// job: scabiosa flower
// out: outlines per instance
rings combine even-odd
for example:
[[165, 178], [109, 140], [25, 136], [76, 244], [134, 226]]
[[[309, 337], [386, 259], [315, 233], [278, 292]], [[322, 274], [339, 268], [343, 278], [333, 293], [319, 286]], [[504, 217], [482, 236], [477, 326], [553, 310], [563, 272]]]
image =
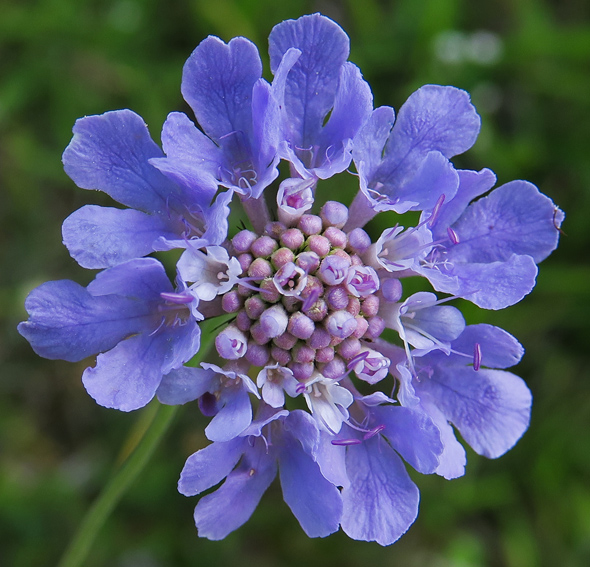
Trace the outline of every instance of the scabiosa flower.
[[[456, 170], [450, 159], [473, 146], [481, 121], [465, 90], [429, 84], [410, 96], [397, 115], [388, 107], [373, 108], [370, 88], [349, 58], [349, 39], [338, 25], [318, 13], [278, 24], [268, 38], [273, 84], [264, 82], [257, 47], [242, 37], [226, 43], [209, 36], [195, 50], [184, 67], [182, 91], [201, 129], [182, 113], [169, 114], [162, 133], [163, 151], [152, 141], [142, 120], [128, 109], [79, 120], [63, 160], [67, 172], [81, 188], [103, 190], [129, 209], [84, 207], [64, 221], [64, 243], [81, 266], [103, 270], [86, 289], [70, 281], [50, 282], [32, 291], [26, 303], [30, 318], [18, 328], [40, 356], [76, 361], [98, 353], [96, 366], [84, 371], [83, 382], [98, 403], [126, 411], [142, 407], [155, 395], [165, 405], [193, 404], [211, 420], [204, 433], [211, 443], [187, 459], [178, 487], [188, 497], [222, 484], [198, 502], [194, 517], [200, 536], [221, 539], [247, 521], [278, 471], [285, 500], [309, 537], [324, 537], [340, 528], [353, 538], [391, 545], [410, 527], [418, 512], [419, 493], [403, 461], [421, 473], [455, 478], [465, 473], [465, 452], [453, 429], [478, 453], [494, 459], [510, 449], [528, 427], [532, 397], [524, 382], [506, 369], [519, 362], [524, 350], [512, 335], [487, 324], [467, 326], [460, 310], [448, 302], [461, 297], [485, 309], [501, 309], [520, 301], [534, 286], [538, 265], [557, 245], [563, 213], [531, 183], [516, 180], [491, 191], [496, 179], [491, 171]], [[326, 178], [346, 173], [353, 160], [360, 187], [350, 206], [336, 200], [316, 204], [316, 188]], [[197, 367], [184, 365], [199, 351], [199, 321], [216, 318], [213, 358]], [[173, 289], [160, 263], [143, 255], [172, 248], [184, 248], [176, 266], [177, 286]], [[252, 226], [228, 235], [228, 213], [232, 199], [242, 206]], [[423, 277], [436, 292], [405, 293], [404, 277]], [[372, 236], [363, 226], [380, 212], [388, 228]], [[411, 210], [421, 214], [416, 226], [399, 225], [397, 216]], [[280, 159], [287, 162], [288, 177], [278, 180]]]

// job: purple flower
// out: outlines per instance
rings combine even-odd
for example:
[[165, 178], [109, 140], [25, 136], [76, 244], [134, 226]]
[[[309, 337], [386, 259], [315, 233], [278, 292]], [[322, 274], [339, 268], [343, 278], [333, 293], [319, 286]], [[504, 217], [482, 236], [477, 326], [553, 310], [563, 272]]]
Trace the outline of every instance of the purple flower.
[[226, 237], [229, 195], [222, 195], [213, 202], [218, 187], [212, 177], [201, 173], [190, 186], [167, 177], [150, 164], [151, 160], [164, 155], [152, 140], [142, 118], [128, 109], [78, 119], [74, 127], [74, 137], [62, 156], [65, 170], [80, 188], [104, 191], [129, 209], [87, 205], [68, 216], [63, 225], [63, 240], [72, 256], [82, 266], [88, 268], [105, 268], [148, 254], [153, 251], [186, 246], [187, 241], [199, 246], [220, 244]]
[[188, 361], [199, 349], [200, 333], [196, 320], [202, 318], [196, 309], [197, 301], [184, 290], [174, 292], [162, 265], [154, 259], [137, 259], [103, 271], [85, 288], [69, 280], [47, 282], [30, 293], [25, 304], [30, 320], [19, 324], [19, 332], [29, 341], [36, 352], [45, 358], [79, 361], [98, 353], [96, 366], [84, 370], [83, 381], [89, 394], [101, 405], [127, 411], [143, 407], [152, 399], [164, 375]]
[[[64, 221], [64, 243], [82, 267], [105, 268], [86, 289], [70, 281], [49, 282], [32, 291], [26, 303], [30, 318], [18, 328], [40, 356], [76, 361], [98, 353], [96, 367], [85, 370], [82, 381], [99, 404], [126, 410], [142, 407], [155, 395], [162, 404], [196, 403], [209, 422], [204, 433], [212, 443], [187, 459], [178, 489], [190, 497], [222, 484], [197, 502], [194, 518], [200, 536], [221, 539], [246, 522], [278, 472], [285, 500], [309, 537], [323, 537], [341, 528], [349, 537], [389, 545], [397, 540], [417, 518], [419, 493], [403, 462], [424, 474], [436, 473], [449, 479], [463, 475], [467, 456], [453, 429], [479, 454], [495, 459], [512, 447], [529, 426], [531, 395], [523, 380], [506, 370], [521, 360], [522, 346], [506, 332], [486, 324], [467, 326], [459, 308], [447, 302], [462, 297], [485, 309], [502, 309], [522, 299], [534, 287], [537, 265], [556, 248], [563, 213], [531, 183], [516, 180], [494, 189], [494, 173], [456, 170], [449, 159], [472, 147], [481, 123], [466, 91], [428, 84], [410, 96], [395, 118], [391, 107], [372, 108], [372, 95], [358, 68], [348, 61], [349, 39], [339, 25], [317, 13], [276, 25], [269, 38], [272, 85], [263, 80], [258, 49], [247, 39], [235, 38], [227, 44], [212, 36], [200, 43], [185, 65], [181, 87], [201, 129], [182, 113], [170, 113], [162, 131], [163, 152], [154, 144], [141, 118], [127, 109], [79, 120], [64, 156], [65, 171], [83, 188], [102, 190], [129, 209], [84, 207]], [[315, 188], [327, 178], [344, 172], [354, 159], [360, 188], [350, 207], [334, 200], [316, 204]], [[199, 351], [199, 320], [216, 319], [210, 327], [216, 363], [202, 362], [200, 368], [182, 366]], [[174, 290], [159, 262], [142, 255], [174, 248], [185, 249], [174, 257], [179, 280]], [[229, 204], [237, 194], [250, 224], [228, 235]], [[394, 224], [377, 236], [362, 227], [380, 211]], [[408, 292], [407, 277], [421, 278], [436, 291]], [[398, 225], [394, 216], [411, 211], [421, 212], [416, 226]], [[276, 217], [266, 199], [277, 193]], [[285, 160], [285, 178], [278, 180], [280, 159]]]
[[325, 537], [338, 529], [342, 510], [342, 502], [338, 489], [322, 475], [315, 457], [319, 444], [319, 431], [313, 419], [304, 411], [269, 410], [268, 406], [262, 406], [256, 421], [238, 437], [226, 442], [216, 442], [193, 454], [186, 462], [179, 481], [179, 491], [186, 496], [197, 495], [225, 479], [224, 483], [215, 491], [201, 498], [195, 509], [195, 521], [200, 536], [215, 540], [222, 539], [249, 519], [263, 494], [279, 472], [283, 497], [309, 537]]

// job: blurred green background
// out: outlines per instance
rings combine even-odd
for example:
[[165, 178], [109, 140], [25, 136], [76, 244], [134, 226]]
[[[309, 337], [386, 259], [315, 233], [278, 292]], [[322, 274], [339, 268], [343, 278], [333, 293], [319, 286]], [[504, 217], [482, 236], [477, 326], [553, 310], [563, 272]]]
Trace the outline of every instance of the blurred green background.
[[469, 452], [466, 477], [449, 482], [437, 477], [413, 475], [422, 492], [421, 514], [409, 533], [391, 548], [350, 540], [340, 533], [323, 540], [308, 540], [283, 502], [277, 484], [268, 491], [250, 522], [222, 542], [199, 540], [191, 518], [196, 501], [177, 494], [176, 482], [186, 456], [205, 444], [197, 409], [184, 407], [153, 460], [100, 533], [85, 566], [140, 567], [215, 565], [265, 566], [319, 566], [490, 567], [590, 566], [590, 375], [589, 370], [590, 110], [590, 6], [588, 0], [358, 0], [340, 1], [214, 0], [0, 0], [0, 312], [2, 319], [0, 355], [0, 565], [10, 567], [54, 566], [91, 502], [109, 478], [141, 413], [124, 414], [98, 407], [85, 393], [79, 379], [85, 365], [41, 360], [14, 329], [25, 316], [23, 300], [30, 289], [48, 279], [72, 278], [85, 285], [93, 275], [78, 267], [61, 244], [60, 224], [67, 215], [85, 203], [108, 203], [106, 196], [77, 189], [61, 170], [61, 153], [69, 141], [76, 117], [127, 107], [144, 116], [156, 141], [168, 111], [189, 111], [179, 93], [182, 65], [195, 46], [210, 33], [225, 39], [244, 34], [259, 45], [267, 70], [266, 39], [274, 23], [318, 10], [339, 22], [351, 37], [351, 56], [373, 88], [376, 105], [400, 106], [414, 89], [425, 83], [451, 84], [469, 90], [484, 122], [475, 148], [454, 161], [459, 167], [494, 169], [500, 184], [519, 177], [533, 181], [567, 213], [560, 249], [542, 264], [535, 293], [507, 311], [495, 313], [466, 308], [468, 320], [497, 323], [518, 337], [528, 352], [516, 371], [527, 381], [535, 398], [530, 429], [512, 451], [494, 462]]

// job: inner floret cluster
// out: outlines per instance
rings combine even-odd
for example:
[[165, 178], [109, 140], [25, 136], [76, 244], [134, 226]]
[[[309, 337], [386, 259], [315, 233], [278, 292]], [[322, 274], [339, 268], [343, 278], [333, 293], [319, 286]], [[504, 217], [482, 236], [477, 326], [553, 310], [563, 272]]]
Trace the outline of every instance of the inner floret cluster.
[[[264, 235], [259, 236], [246, 229], [233, 236], [231, 247], [246, 277], [237, 282], [234, 289], [222, 295], [222, 307], [225, 312], [235, 314], [235, 318], [216, 338], [217, 353], [223, 358], [231, 360], [243, 356], [254, 366], [278, 365], [288, 369], [297, 381], [304, 383], [317, 373], [325, 378], [337, 380], [346, 375], [356, 362], [367, 356], [370, 351], [367, 341], [377, 339], [385, 328], [384, 321], [378, 314], [380, 281], [376, 271], [363, 263], [360, 255], [367, 247], [364, 240], [360, 246], [341, 229], [348, 219], [348, 209], [337, 202], [327, 202], [322, 210], [338, 209], [339, 217], [336, 223], [327, 215], [304, 214], [294, 223], [271, 222], [266, 228]], [[384, 356], [382, 366], [386, 372], [389, 362]]]
[[[273, 82], [262, 79], [262, 63], [255, 44], [237, 37], [227, 44], [212, 35], [201, 42], [185, 64], [181, 89], [200, 127], [182, 112], [171, 112], [162, 129], [162, 149], [152, 139], [142, 118], [127, 109], [79, 119], [63, 156], [65, 170], [79, 187], [104, 191], [124, 208], [85, 205], [63, 223], [63, 242], [80, 266], [100, 271], [86, 288], [68, 280], [48, 282], [33, 290], [25, 301], [29, 317], [18, 329], [40, 356], [74, 362], [97, 356], [81, 377], [85, 388], [100, 405], [125, 411], [139, 409], [155, 398], [166, 405], [190, 404], [210, 419], [204, 433], [211, 443], [188, 458], [180, 476], [179, 492], [190, 497], [218, 487], [200, 498], [193, 515], [200, 536], [220, 540], [248, 520], [270, 483], [279, 476], [284, 499], [309, 537], [323, 537], [341, 529], [352, 538], [390, 545], [406, 532], [418, 514], [419, 491], [405, 467], [453, 480], [465, 473], [466, 453], [456, 434], [479, 454], [495, 459], [510, 449], [528, 428], [532, 396], [523, 380], [507, 370], [519, 362], [525, 350], [510, 333], [489, 324], [468, 325], [453, 300], [460, 298], [485, 309], [504, 309], [523, 299], [534, 287], [539, 264], [557, 247], [563, 213], [531, 183], [519, 179], [495, 188], [494, 172], [456, 169], [450, 159], [468, 150], [476, 141], [481, 121], [465, 90], [429, 84], [412, 94], [396, 113], [391, 107], [373, 108], [371, 89], [349, 57], [349, 38], [336, 23], [317, 13], [277, 24], [268, 38]], [[328, 178], [355, 173], [359, 191], [346, 205], [335, 194], [325, 203], [316, 202], [316, 187]], [[163, 264], [149, 254], [178, 249], [172, 282]], [[233, 206], [240, 207], [251, 226], [233, 232], [227, 219]], [[421, 277], [429, 290], [408, 294], [404, 279]], [[379, 213], [387, 229], [371, 235], [366, 224]], [[416, 226], [402, 226], [399, 215], [413, 211]], [[203, 331], [202, 321], [214, 320], [213, 331]]]

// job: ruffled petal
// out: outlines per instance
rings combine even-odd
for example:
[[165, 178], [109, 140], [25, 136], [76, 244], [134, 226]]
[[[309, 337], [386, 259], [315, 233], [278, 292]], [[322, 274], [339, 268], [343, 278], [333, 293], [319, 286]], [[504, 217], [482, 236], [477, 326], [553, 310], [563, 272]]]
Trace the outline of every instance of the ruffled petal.
[[166, 156], [165, 160], [181, 163], [199, 179], [206, 173], [215, 177], [222, 159], [222, 151], [215, 143], [198, 129], [185, 113], [177, 112], [171, 112], [167, 117], [162, 129], [162, 145]]
[[490, 169], [483, 169], [479, 172], [467, 170], [457, 170], [459, 181], [457, 192], [454, 197], [445, 195], [445, 200], [433, 222], [428, 222], [431, 229], [435, 240], [446, 239], [448, 238], [447, 228], [454, 224], [461, 216], [472, 200], [486, 192], [494, 186], [496, 182], [496, 176]]
[[167, 201], [170, 195], [176, 192], [174, 184], [148, 163], [148, 159], [163, 156], [161, 149], [154, 143], [142, 118], [130, 110], [118, 110], [95, 116], [85, 117], [77, 120], [73, 129], [74, 137], [64, 152], [63, 157], [64, 169], [77, 185], [84, 189], [95, 189], [104, 191], [117, 201], [127, 206], [147, 212], [165, 214], [167, 209]]
[[378, 175], [380, 180], [387, 181], [393, 174], [398, 178], [404, 178], [413, 170], [417, 168], [426, 154], [431, 151], [439, 151], [447, 158], [463, 153], [473, 145], [479, 132], [481, 120], [472, 104], [468, 93], [455, 87], [434, 85], [426, 85], [414, 92], [400, 109], [390, 138], [385, 149], [384, 160]]
[[[500, 328], [486, 324], [468, 325], [459, 338], [452, 343], [453, 351], [470, 355], [474, 352], [475, 344], [479, 344], [481, 348], [481, 365], [485, 367], [500, 369], [508, 368], [517, 364], [521, 359], [524, 353], [523, 347], [512, 335]], [[451, 354], [453, 361], [461, 365], [465, 365], [465, 358], [457, 355]]]
[[466, 460], [466, 456], [465, 449], [457, 440], [453, 429], [445, 417], [435, 405], [427, 401], [423, 400], [421, 404], [422, 408], [426, 411], [439, 430], [444, 449], [439, 458], [439, 465], [435, 472], [446, 479], [449, 480], [463, 476], [465, 472]]
[[357, 445], [352, 445], [347, 448], [346, 464], [351, 486], [342, 489], [342, 497], [344, 506], [341, 525], [346, 534], [355, 540], [375, 541], [381, 545], [390, 545], [402, 536], [418, 516], [419, 491], [408, 475], [401, 460], [392, 448], [376, 436]]
[[439, 465], [439, 458], [443, 450], [443, 446], [439, 430], [427, 414], [417, 409], [398, 406], [375, 407], [374, 412], [375, 418], [379, 423], [385, 425], [383, 435], [388, 439], [395, 450], [413, 467], [419, 472], [426, 474], [434, 473]]
[[62, 228], [63, 240], [71, 255], [81, 266], [90, 269], [103, 269], [136, 258], [145, 256], [154, 250], [154, 244], [160, 237], [172, 238], [176, 236], [167, 222], [162, 218], [131, 209], [120, 209], [91, 205], [87, 205], [72, 213], [64, 222]]
[[531, 291], [534, 287], [538, 270], [532, 257], [514, 255], [507, 261], [501, 261], [489, 263], [476, 263], [454, 264], [451, 274], [458, 278], [458, 287], [448, 290], [437, 286], [440, 282], [430, 280], [436, 289], [462, 296], [482, 308], [496, 310], [505, 308], [518, 302]]
[[24, 303], [30, 319], [19, 324], [18, 330], [30, 343], [34, 351], [41, 356], [51, 359], [60, 359], [75, 362], [95, 354], [111, 349], [121, 340], [142, 331], [150, 321], [151, 311], [145, 304], [115, 296], [103, 297], [94, 297], [84, 288], [69, 280], [61, 280], [43, 284], [31, 292]]
[[207, 392], [210, 388], [215, 377], [214, 371], [191, 367], [181, 367], [166, 374], [163, 378], [157, 390], [156, 394], [160, 402], [169, 405], [180, 405], [197, 399]]
[[178, 491], [185, 496], [195, 496], [222, 481], [233, 469], [248, 446], [248, 440], [244, 438], [235, 438], [225, 443], [217, 442], [211, 444], [191, 455], [187, 460], [182, 470], [178, 484]]
[[538, 263], [548, 256], [557, 246], [559, 235], [558, 227], [563, 219], [563, 214], [548, 197], [540, 193], [534, 185], [525, 181], [513, 181], [495, 189], [487, 196], [470, 205], [462, 216], [452, 227], [458, 237], [459, 242], [450, 248], [448, 254], [451, 261], [462, 262], [485, 263], [508, 260], [512, 254], [529, 255]]
[[266, 447], [262, 441], [258, 440], [253, 448], [244, 454], [239, 466], [229, 474], [223, 485], [214, 492], [202, 498], [196, 506], [194, 516], [199, 536], [214, 540], [221, 540], [248, 520], [254, 511], [264, 493], [276, 475], [277, 466], [275, 459], [266, 453]]
[[162, 365], [170, 346], [157, 335], [150, 335], [143, 333], [134, 336], [121, 342], [111, 350], [98, 356], [95, 368], [86, 368], [82, 378], [83, 383], [87, 391], [99, 405], [124, 411], [131, 411], [145, 406], [154, 396], [162, 378]]
[[247, 391], [241, 388], [230, 387], [221, 391], [220, 403], [224, 405], [205, 429], [205, 433], [208, 439], [212, 441], [228, 441], [242, 433], [250, 424], [252, 420], [252, 406]]
[[217, 37], [209, 36], [198, 45], [184, 65], [181, 92], [193, 110], [198, 121], [206, 134], [219, 144], [224, 137], [229, 135], [221, 145], [223, 146], [243, 143], [242, 136], [248, 138], [252, 129], [252, 90], [255, 83], [261, 76], [262, 66], [256, 46], [247, 39], [240, 37], [234, 38], [227, 45]]
[[116, 295], [136, 300], [153, 301], [161, 301], [161, 292], [173, 292], [173, 288], [162, 264], [153, 258], [140, 258], [123, 263], [98, 273], [94, 280], [87, 287], [88, 292], [95, 296]]
[[506, 371], [483, 369], [476, 371], [471, 367], [445, 367], [440, 364], [432, 378], [419, 382], [417, 389], [427, 395], [429, 399], [460, 432], [465, 441], [478, 453], [490, 458], [497, 458], [510, 449], [528, 428], [532, 400], [531, 393], [522, 379]]
[[305, 532], [310, 537], [324, 537], [338, 530], [342, 509], [342, 501], [338, 489], [323, 476], [318, 465], [310, 454], [303, 449], [302, 445], [296, 437], [298, 430], [290, 430], [294, 436], [289, 441], [285, 440], [279, 454], [279, 470], [283, 497]]
[[338, 86], [340, 69], [349, 56], [349, 39], [342, 29], [331, 20], [319, 14], [313, 14], [294, 20], [287, 20], [275, 26], [269, 35], [269, 50], [272, 72], [276, 74], [284, 54], [291, 48], [298, 48], [302, 54], [292, 67], [287, 79], [285, 91], [285, 122], [289, 131], [287, 137], [294, 147], [305, 148], [315, 144], [322, 127], [325, 116], [333, 106]]

